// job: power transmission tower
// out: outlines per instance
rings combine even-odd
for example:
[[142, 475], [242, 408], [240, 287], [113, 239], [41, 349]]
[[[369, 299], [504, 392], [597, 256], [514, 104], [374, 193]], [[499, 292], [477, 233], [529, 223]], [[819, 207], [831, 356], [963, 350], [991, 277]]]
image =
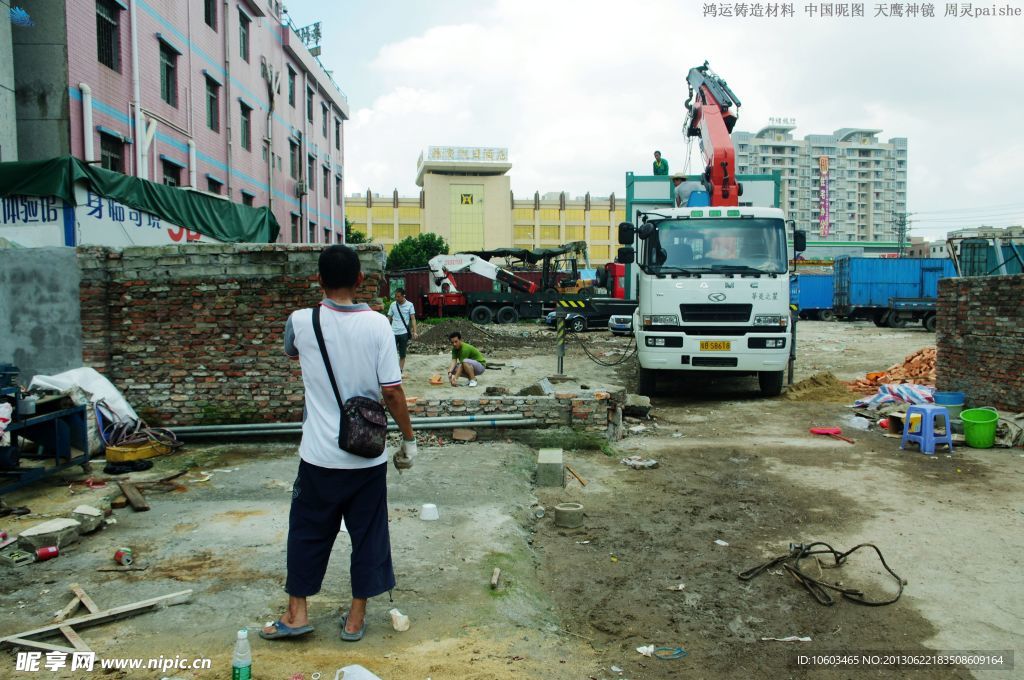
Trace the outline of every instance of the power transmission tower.
[[898, 247], [898, 256], [903, 258], [907, 245], [907, 237], [908, 231], [907, 214], [902, 212], [898, 213], [893, 213], [896, 228], [896, 232]]

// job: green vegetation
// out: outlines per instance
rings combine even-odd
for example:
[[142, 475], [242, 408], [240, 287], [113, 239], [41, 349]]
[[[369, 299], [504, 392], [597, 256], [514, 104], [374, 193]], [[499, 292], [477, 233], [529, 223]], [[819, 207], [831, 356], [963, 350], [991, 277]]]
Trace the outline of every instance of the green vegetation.
[[356, 244], [371, 243], [372, 239], [368, 237], [364, 232], [353, 229], [351, 221], [346, 216], [345, 221], [345, 244]]
[[407, 237], [394, 246], [387, 259], [386, 270], [393, 271], [421, 267], [425, 267], [430, 259], [440, 254], [449, 254], [448, 244], [440, 236], [430, 233], [423, 233], [413, 237]]

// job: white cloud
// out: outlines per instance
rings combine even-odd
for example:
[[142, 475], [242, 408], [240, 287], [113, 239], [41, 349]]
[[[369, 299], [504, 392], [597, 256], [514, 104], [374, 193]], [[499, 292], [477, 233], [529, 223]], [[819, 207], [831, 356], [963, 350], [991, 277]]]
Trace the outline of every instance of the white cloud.
[[757, 130], [774, 114], [797, 117], [797, 136], [849, 127], [882, 128], [882, 137], [909, 138], [910, 210], [1007, 203], [1021, 170], [1022, 132], [1009, 116], [1024, 104], [1024, 95], [1017, 85], [1024, 76], [1024, 57], [1013, 20], [943, 19], [943, 3], [936, 3], [936, 19], [872, 19], [873, 5], [865, 3], [868, 19], [703, 19], [699, 3], [652, 0], [627, 5], [609, 0], [579, 1], [495, 0], [458, 22], [426, 28], [420, 35], [382, 46], [370, 67], [382, 94], [354, 114], [347, 131], [348, 189], [413, 194], [416, 157], [431, 144], [508, 146], [512, 152], [512, 189], [520, 195], [565, 189], [573, 194], [623, 194], [625, 171], [648, 172], [653, 149], [660, 148], [676, 168], [682, 166], [687, 142], [682, 134], [687, 69], [708, 59], [743, 100], [738, 129]]

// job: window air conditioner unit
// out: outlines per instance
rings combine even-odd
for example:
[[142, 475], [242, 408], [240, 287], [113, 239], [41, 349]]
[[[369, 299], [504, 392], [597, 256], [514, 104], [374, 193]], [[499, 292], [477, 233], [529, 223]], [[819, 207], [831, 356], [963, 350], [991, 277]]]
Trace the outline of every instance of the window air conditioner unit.
[[306, 182], [301, 180], [296, 182], [295, 189], [295, 194], [300, 197], [308, 194], [308, 188]]

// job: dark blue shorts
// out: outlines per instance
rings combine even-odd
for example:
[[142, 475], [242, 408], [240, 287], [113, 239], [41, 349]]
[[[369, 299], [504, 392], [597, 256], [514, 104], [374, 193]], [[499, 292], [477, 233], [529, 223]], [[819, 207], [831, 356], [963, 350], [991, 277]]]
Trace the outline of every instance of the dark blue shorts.
[[343, 519], [352, 542], [350, 569], [352, 596], [356, 598], [369, 598], [393, 589], [395, 584], [388, 527], [386, 463], [371, 468], [350, 470], [322, 468], [300, 460], [298, 474], [294, 484], [287, 544], [287, 574], [286, 591], [289, 595], [303, 597], [314, 595], [320, 591], [332, 549]]

